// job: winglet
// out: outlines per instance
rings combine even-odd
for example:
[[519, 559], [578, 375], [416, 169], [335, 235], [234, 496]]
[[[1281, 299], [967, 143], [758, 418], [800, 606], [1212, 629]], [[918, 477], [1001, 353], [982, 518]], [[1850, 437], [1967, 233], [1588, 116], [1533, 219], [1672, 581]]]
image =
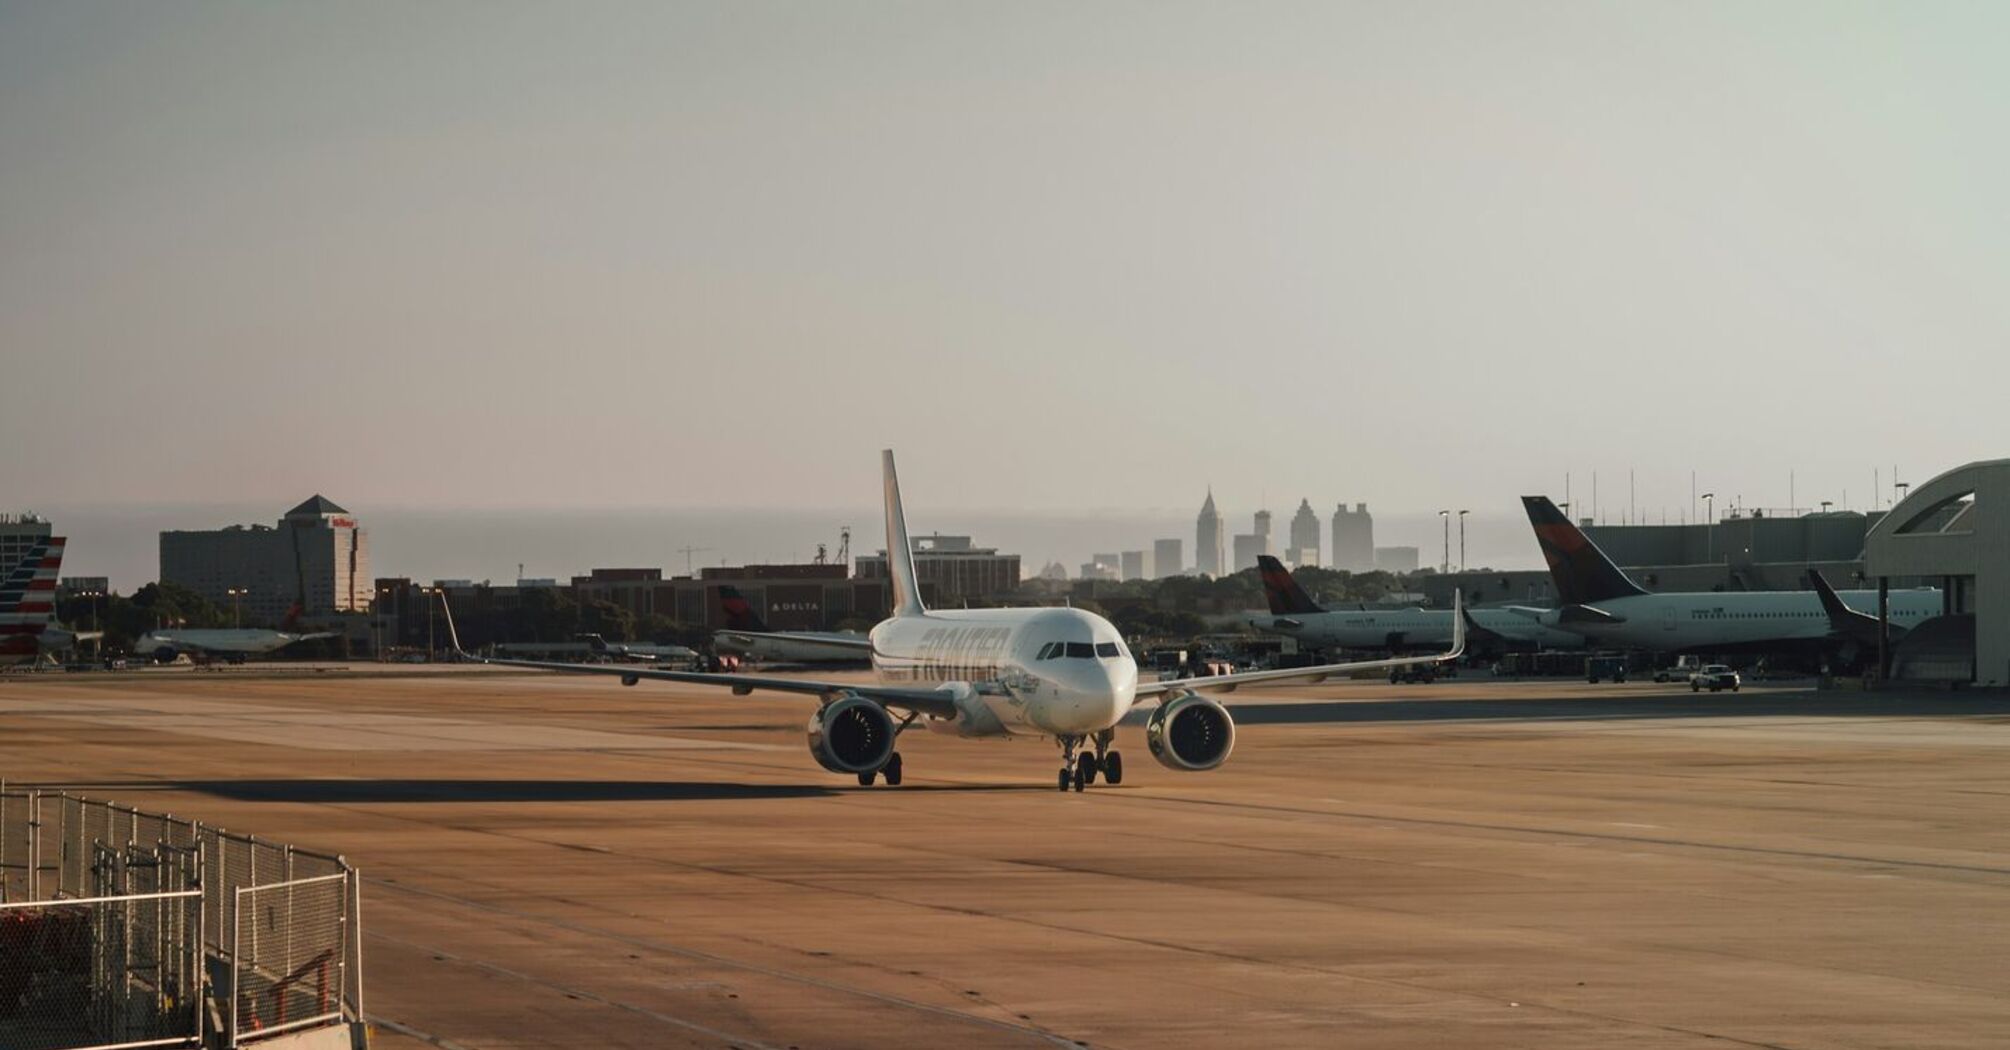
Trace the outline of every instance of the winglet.
[[1304, 590], [1279, 560], [1268, 554], [1257, 556], [1259, 573], [1270, 612], [1275, 615], [1300, 615], [1325, 611]]
[[921, 599], [898, 483], [893, 450], [883, 450], [884, 496], [888, 562], [892, 588], [892, 616], [919, 616], [926, 611]]
[[458, 635], [457, 630], [446, 595], [444, 588], [435, 588], [434, 592], [438, 599], [447, 628], [451, 650], [455, 656], [473, 659], [470, 655], [463, 650]]

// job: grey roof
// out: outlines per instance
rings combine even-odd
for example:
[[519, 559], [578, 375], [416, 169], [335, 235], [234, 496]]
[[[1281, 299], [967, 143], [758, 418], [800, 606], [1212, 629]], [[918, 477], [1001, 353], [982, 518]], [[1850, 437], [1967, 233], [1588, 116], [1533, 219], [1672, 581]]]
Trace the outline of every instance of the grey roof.
[[317, 494], [288, 512], [286, 517], [303, 516], [315, 516], [331, 514], [348, 514], [349, 512], [320, 495]]

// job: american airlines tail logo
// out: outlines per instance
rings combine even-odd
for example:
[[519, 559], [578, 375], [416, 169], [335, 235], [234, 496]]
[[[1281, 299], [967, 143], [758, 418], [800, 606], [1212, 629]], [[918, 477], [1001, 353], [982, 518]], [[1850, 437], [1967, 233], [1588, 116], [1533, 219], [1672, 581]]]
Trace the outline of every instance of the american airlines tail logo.
[[33, 654], [37, 648], [37, 639], [54, 620], [54, 594], [66, 539], [59, 537], [52, 537], [35, 544], [0, 584], [0, 655]]

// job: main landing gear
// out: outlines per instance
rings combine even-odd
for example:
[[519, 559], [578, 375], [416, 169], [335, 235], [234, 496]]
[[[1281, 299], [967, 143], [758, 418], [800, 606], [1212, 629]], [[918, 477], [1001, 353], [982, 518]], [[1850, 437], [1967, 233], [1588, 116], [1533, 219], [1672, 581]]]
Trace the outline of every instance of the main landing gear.
[[892, 753], [881, 769], [864, 771], [857, 774], [858, 783], [864, 787], [872, 787], [876, 778], [882, 776], [888, 786], [899, 786], [902, 781], [902, 758], [898, 751]]
[[1110, 748], [1115, 738], [1114, 730], [1103, 730], [1094, 736], [1094, 753], [1078, 752], [1086, 738], [1079, 736], [1065, 736], [1057, 739], [1064, 756], [1057, 778], [1057, 789], [1064, 792], [1071, 789], [1079, 793], [1094, 783], [1100, 774], [1111, 786], [1122, 782], [1122, 762], [1120, 753]]

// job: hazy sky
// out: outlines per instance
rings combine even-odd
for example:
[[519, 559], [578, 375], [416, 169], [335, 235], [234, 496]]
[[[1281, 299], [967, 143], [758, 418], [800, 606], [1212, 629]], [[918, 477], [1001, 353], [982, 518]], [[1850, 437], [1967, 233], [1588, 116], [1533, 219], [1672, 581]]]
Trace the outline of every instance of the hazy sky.
[[365, 515], [372, 507], [870, 507], [881, 446], [899, 448], [914, 511], [1193, 508], [1210, 481], [1238, 530], [1261, 501], [1285, 520], [1301, 496], [1409, 511], [1461, 505], [1512, 517], [1515, 495], [1601, 479], [1601, 503], [1616, 514], [1633, 468], [1643, 506], [1685, 510], [1691, 482], [1770, 507], [1825, 498], [1865, 504], [1874, 466], [1921, 478], [1962, 461], [2005, 455], [2010, 321], [2010, 4], [749, 3], [712, 4], [0, 3], [0, 504], [19, 508], [210, 503], [284, 508], [318, 490]]

